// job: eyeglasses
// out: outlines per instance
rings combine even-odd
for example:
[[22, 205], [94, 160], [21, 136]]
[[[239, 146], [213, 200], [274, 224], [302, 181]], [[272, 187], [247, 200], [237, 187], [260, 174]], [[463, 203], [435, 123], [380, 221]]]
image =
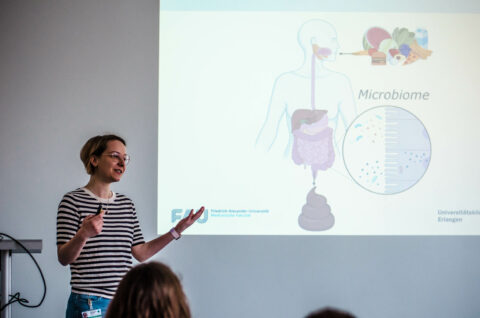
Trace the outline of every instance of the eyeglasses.
[[123, 161], [125, 165], [129, 165], [128, 164], [130, 161], [130, 156], [127, 154], [126, 153], [123, 157], [117, 152], [113, 152], [109, 154], [102, 154], [110, 157], [118, 162]]

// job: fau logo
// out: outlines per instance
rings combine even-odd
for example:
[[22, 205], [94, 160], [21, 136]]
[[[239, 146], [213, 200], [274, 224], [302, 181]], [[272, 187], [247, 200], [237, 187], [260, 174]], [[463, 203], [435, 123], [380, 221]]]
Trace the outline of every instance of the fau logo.
[[[176, 223], [176, 221], [180, 220], [188, 216], [191, 210], [192, 209], [172, 209], [171, 212], [171, 219], [172, 223]], [[195, 222], [202, 224], [207, 222], [208, 218], [209, 210], [205, 209], [201, 218], [200, 218]]]

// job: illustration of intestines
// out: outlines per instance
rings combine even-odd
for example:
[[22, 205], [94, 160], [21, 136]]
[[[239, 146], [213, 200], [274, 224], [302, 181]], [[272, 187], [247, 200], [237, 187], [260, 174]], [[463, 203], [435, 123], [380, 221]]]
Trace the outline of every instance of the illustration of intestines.
[[313, 53], [311, 59], [311, 92], [310, 96], [311, 102], [311, 109], [297, 109], [292, 115], [291, 120], [292, 134], [294, 138], [294, 142], [292, 150], [292, 160], [298, 165], [310, 166], [312, 171], [313, 185], [315, 185], [318, 170], [326, 170], [332, 166], [335, 158], [335, 154], [333, 146], [333, 129], [327, 126], [329, 122], [326, 110], [320, 110], [316, 109], [315, 96], [315, 82], [316, 76], [315, 72], [317, 59], [322, 60], [325, 54], [330, 54], [331, 50], [312, 44]]
[[[331, 174], [336, 176], [343, 175], [343, 167], [337, 167], [333, 166], [335, 160], [340, 163], [343, 158], [340, 147], [347, 128], [356, 116], [355, 100], [350, 81], [347, 75], [329, 69], [326, 65], [336, 61], [340, 46], [338, 42], [336, 29], [329, 22], [319, 19], [311, 19], [302, 24], [299, 29], [297, 36], [298, 43], [303, 53], [303, 61], [299, 68], [281, 73], [275, 80], [265, 120], [257, 136], [255, 146], [268, 151], [276, 144], [281, 146], [285, 142], [285, 157], [290, 156], [295, 164], [311, 168], [314, 187], [310, 188], [308, 197], [301, 214], [298, 220], [299, 226], [304, 229], [314, 231], [321, 231], [332, 227], [334, 222], [333, 215], [327, 218], [326, 208], [330, 209], [326, 203], [326, 198], [315, 192], [316, 178], [322, 181], [320, 173], [317, 177], [317, 172], [331, 169]], [[280, 130], [288, 127], [288, 139], [280, 140]], [[321, 204], [312, 204], [313, 198], [322, 197]], [[287, 118], [287, 125], [283, 126], [283, 119]], [[307, 94], [310, 87], [310, 95]]]
[[311, 109], [298, 109], [293, 114], [291, 120], [292, 133], [294, 137], [294, 142], [292, 152], [292, 158], [295, 164], [299, 165], [310, 166], [312, 171], [313, 187], [309, 192], [307, 196], [307, 202], [303, 207], [298, 219], [298, 223], [303, 229], [311, 231], [323, 231], [332, 227], [335, 220], [325, 197], [315, 193], [315, 186], [318, 170], [326, 170], [333, 165], [335, 158], [335, 153], [333, 145], [333, 129], [328, 126], [329, 121], [326, 110], [317, 110], [315, 104], [315, 67], [316, 59], [322, 59], [324, 54], [328, 54], [328, 50], [313, 45], [313, 51], [311, 67]]
[[292, 125], [292, 133], [294, 137], [294, 141], [292, 153], [292, 158], [295, 164], [300, 165], [310, 166], [312, 171], [313, 185], [316, 179], [318, 170], [325, 170], [331, 167], [333, 164], [335, 156], [333, 145], [333, 129], [328, 126], [328, 118], [325, 110], [305, 109], [299, 109], [294, 112], [291, 119]]

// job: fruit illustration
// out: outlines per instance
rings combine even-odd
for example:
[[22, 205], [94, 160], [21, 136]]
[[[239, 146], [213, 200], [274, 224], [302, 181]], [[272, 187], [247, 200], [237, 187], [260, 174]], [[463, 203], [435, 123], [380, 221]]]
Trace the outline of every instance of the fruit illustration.
[[402, 55], [404, 55], [406, 57], [408, 56], [411, 50], [409, 46], [410, 45], [405, 44], [401, 44], [399, 49]]
[[382, 28], [378, 27], [372, 27], [365, 33], [363, 41], [363, 46], [365, 50], [372, 48], [379, 50], [379, 45], [380, 47], [381, 42], [387, 39], [391, 39], [391, 36], [389, 32]]
[[[391, 34], [386, 30], [380, 27], [370, 27], [365, 33], [363, 37], [363, 50], [351, 53], [340, 53], [358, 56], [362, 56], [366, 55], [371, 56], [371, 65], [386, 65], [387, 63], [391, 65], [408, 65], [413, 63], [420, 59], [426, 60], [433, 52], [426, 48], [427, 39], [427, 30], [423, 29], [416, 29], [422, 34], [417, 34], [404, 27], [396, 27]], [[422, 40], [422, 46], [417, 42]]]

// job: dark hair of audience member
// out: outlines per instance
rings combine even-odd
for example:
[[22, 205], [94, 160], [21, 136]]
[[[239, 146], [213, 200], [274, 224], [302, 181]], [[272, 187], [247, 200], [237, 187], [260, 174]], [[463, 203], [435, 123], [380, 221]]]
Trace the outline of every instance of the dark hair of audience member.
[[347, 312], [338, 310], [333, 308], [329, 308], [327, 307], [311, 313], [307, 316], [304, 318], [354, 318], [356, 317]]
[[178, 278], [167, 265], [157, 262], [150, 262], [134, 266], [124, 277], [120, 283], [115, 295], [109, 306], [106, 318], [156, 318], [160, 317], [167, 318], [191, 318], [188, 303], [180, 282]]

